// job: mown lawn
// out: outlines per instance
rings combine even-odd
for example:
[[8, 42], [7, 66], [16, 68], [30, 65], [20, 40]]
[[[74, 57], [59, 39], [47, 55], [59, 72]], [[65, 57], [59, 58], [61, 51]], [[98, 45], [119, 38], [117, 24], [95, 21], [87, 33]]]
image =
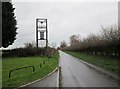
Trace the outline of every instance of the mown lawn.
[[[41, 78], [49, 73], [55, 69], [58, 65], [58, 56], [59, 58], [58, 52], [56, 53], [52, 56], [53, 57], [48, 59], [47, 57], [24, 57], [8, 58], [3, 58], [2, 65], [2, 87], [17, 87], [24, 84], [28, 83], [37, 79]], [[24, 67], [27, 66], [34, 66], [35, 68], [35, 72], [32, 72], [32, 68], [28, 68], [15, 71], [14, 70], [11, 74], [11, 78], [9, 78], [9, 72], [11, 69], [22, 68], [20, 67]], [[42, 65], [41, 69], [40, 67], [40, 62]], [[45, 64], [42, 62], [46, 60]]]
[[119, 65], [120, 61], [118, 59], [114, 58], [105, 57], [99, 56], [93, 55], [95, 56], [87, 54], [78, 52], [66, 51], [65, 52], [67, 53], [82, 60], [90, 63], [103, 68], [107, 70], [117, 74], [120, 73], [120, 63]]

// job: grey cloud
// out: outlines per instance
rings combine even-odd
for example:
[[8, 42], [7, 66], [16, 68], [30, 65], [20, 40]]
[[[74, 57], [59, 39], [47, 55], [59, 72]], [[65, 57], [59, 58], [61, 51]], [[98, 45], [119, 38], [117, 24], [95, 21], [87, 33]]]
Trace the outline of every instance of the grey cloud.
[[15, 11], [18, 22], [18, 28], [19, 26], [17, 39], [13, 45], [9, 47], [14, 47], [17, 45], [22, 45], [26, 42], [30, 42], [35, 41], [35, 19], [38, 17], [43, 17], [48, 19], [49, 40], [49, 44], [51, 44], [53, 42], [60, 43], [60, 41], [64, 40], [69, 41], [69, 36], [73, 34], [79, 34], [83, 37], [85, 37], [90, 33], [96, 33], [99, 31], [100, 27], [100, 25], [107, 26], [117, 24], [117, 19], [118, 15], [117, 11], [117, 2], [103, 2], [99, 3], [91, 2], [90, 3], [86, 2], [82, 2], [76, 3], [72, 2], [59, 2], [61, 3], [49, 2], [13, 2], [14, 5], [16, 9]]

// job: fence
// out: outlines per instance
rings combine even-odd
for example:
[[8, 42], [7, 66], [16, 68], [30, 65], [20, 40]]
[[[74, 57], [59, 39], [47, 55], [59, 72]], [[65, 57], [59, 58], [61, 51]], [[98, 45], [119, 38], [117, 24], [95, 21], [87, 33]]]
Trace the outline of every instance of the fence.
[[33, 66], [25, 66], [27, 67], [23, 67], [10, 70], [9, 74], [9, 78], [11, 78], [11, 74], [13, 71], [20, 70], [26, 68], [32, 67], [34, 73], [35, 71], [35, 67]]

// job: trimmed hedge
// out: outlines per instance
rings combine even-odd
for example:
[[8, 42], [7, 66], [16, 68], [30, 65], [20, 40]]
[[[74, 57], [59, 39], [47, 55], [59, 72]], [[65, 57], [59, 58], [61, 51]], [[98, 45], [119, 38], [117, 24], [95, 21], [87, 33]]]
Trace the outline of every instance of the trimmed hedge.
[[49, 56], [50, 57], [56, 50], [57, 49], [49, 48], [45, 49], [47, 48], [40, 48], [36, 49], [35, 47], [31, 48], [19, 48], [8, 50], [2, 50], [2, 57], [22, 57], [35, 56]]

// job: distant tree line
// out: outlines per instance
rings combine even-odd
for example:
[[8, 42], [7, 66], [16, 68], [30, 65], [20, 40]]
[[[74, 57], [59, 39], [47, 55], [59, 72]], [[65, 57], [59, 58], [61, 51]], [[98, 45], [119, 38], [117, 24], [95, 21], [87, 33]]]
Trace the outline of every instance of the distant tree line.
[[66, 46], [60, 49], [74, 51], [83, 52], [84, 52], [88, 54], [97, 55], [110, 56], [119, 57], [120, 55], [120, 28], [118, 28], [114, 26], [115, 27], [103, 28], [102, 26], [102, 30], [97, 34], [90, 34], [87, 38], [81, 39], [79, 35], [72, 35], [70, 38], [70, 46]]
[[52, 57], [52, 56], [57, 50], [54, 48], [49, 48], [51, 47], [45, 48], [47, 47], [41, 48], [36, 49], [35, 45], [31, 43], [25, 43], [25, 46], [24, 47], [12, 49], [2, 50], [2, 55], [3, 59], [5, 57], [22, 57], [35, 56], [43, 56]]

